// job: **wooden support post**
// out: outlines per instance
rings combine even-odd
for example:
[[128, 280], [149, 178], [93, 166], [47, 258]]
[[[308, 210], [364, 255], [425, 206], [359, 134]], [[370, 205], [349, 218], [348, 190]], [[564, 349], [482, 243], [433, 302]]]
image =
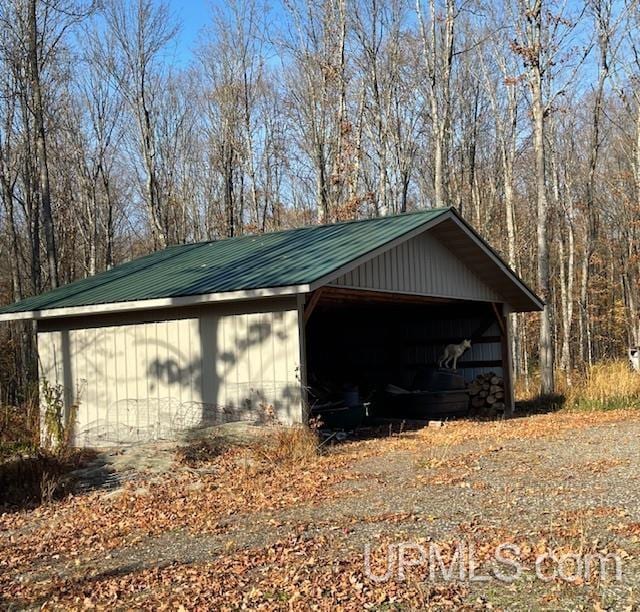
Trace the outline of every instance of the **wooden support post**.
[[310, 298], [304, 307], [304, 324], [306, 325], [317, 304], [319, 300], [322, 295], [323, 289], [321, 288], [313, 292]]
[[495, 303], [492, 303], [493, 310], [495, 314], [498, 324], [501, 330], [503, 336], [507, 335], [506, 325], [505, 324], [503, 314], [499, 305]]

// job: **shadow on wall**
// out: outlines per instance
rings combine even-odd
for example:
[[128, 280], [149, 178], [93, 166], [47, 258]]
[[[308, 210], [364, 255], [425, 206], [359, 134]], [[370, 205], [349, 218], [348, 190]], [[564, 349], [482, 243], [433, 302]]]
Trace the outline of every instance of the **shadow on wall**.
[[[233, 422], [245, 421], [256, 425], [272, 423], [276, 421], [292, 422], [295, 417], [292, 400], [300, 397], [299, 387], [295, 385], [285, 385], [272, 403], [259, 402], [257, 407], [251, 407], [247, 404], [238, 407], [231, 405], [206, 404], [201, 402], [180, 402], [173, 398], [164, 398], [156, 400], [144, 400], [128, 399], [117, 402], [109, 408], [108, 418], [100, 419], [89, 423], [77, 433], [92, 446], [118, 444], [130, 444], [162, 439], [174, 439], [183, 433], [185, 437], [207, 428]], [[128, 426], [125, 419], [137, 411], [149, 411], [158, 415], [157, 420], [146, 425]], [[264, 395], [257, 389], [254, 394], [259, 400]]]
[[[248, 323], [242, 333], [225, 338], [224, 347], [219, 346], [221, 322], [219, 317], [202, 316], [198, 320], [199, 356], [187, 358], [169, 342], [162, 342], [162, 349], [171, 355], [165, 359], [157, 358], [148, 363], [145, 371], [149, 391], [158, 393], [158, 397], [120, 399], [107, 407], [103, 418], [84, 424], [78, 434], [86, 444], [132, 443], [165, 438], [174, 438], [181, 432], [187, 432], [235, 421], [263, 422], [274, 419], [286, 423], [300, 420], [300, 386], [285, 380], [276, 380], [275, 371], [276, 346], [284, 348], [288, 335], [283, 329], [274, 329], [274, 324], [263, 319]], [[193, 396], [187, 401], [180, 401], [180, 388], [198, 391], [199, 401], [194, 401]], [[238, 374], [238, 364], [251, 362], [252, 376], [247, 372], [241, 378]], [[275, 373], [264, 381], [261, 375], [267, 369]]]

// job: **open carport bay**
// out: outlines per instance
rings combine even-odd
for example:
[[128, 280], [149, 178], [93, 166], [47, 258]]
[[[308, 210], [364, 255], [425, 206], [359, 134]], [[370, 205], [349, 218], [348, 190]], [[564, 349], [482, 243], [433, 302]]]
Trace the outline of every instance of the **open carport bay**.
[[[306, 323], [307, 378], [311, 410], [339, 410], [367, 403], [369, 415], [402, 419], [424, 419], [468, 415], [470, 405], [468, 388], [479, 375], [491, 372], [505, 382], [505, 393], [510, 383], [509, 368], [505, 361], [506, 333], [504, 317], [493, 303], [450, 300], [377, 292], [326, 288]], [[438, 368], [438, 360], [445, 346], [470, 338], [472, 345], [458, 361], [456, 371]]]

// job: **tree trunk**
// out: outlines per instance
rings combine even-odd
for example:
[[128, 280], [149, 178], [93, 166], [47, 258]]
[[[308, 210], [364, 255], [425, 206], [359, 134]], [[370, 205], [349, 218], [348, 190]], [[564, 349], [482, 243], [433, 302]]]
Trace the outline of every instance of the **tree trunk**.
[[58, 276], [57, 255], [54, 225], [51, 204], [51, 200], [46, 135], [44, 121], [44, 108], [39, 65], [38, 48], [39, 32], [38, 34], [36, 8], [37, 0], [29, 0], [28, 29], [29, 40], [28, 40], [31, 93], [32, 95], [32, 111], [34, 119], [36, 154], [38, 169], [38, 186], [45, 239], [50, 282], [53, 288], [58, 286]]
[[[530, 70], [530, 83], [532, 96], [533, 128], [537, 198], [537, 226], [536, 230], [538, 251], [537, 272], [537, 282], [541, 297], [546, 303], [541, 315], [539, 341], [539, 358], [541, 383], [540, 390], [542, 395], [552, 394], [555, 390], [554, 377], [554, 351], [552, 331], [549, 248], [548, 225], [549, 210], [546, 190], [545, 163], [545, 110], [543, 102], [542, 77], [539, 60], [531, 63]], [[532, 17], [532, 40], [534, 48], [540, 53], [541, 6], [536, 2], [537, 11]]]

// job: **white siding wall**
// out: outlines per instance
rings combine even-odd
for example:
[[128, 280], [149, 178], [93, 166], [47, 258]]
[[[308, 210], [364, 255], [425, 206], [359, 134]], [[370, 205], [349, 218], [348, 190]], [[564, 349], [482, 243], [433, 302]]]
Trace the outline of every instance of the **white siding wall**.
[[486, 285], [451, 251], [435, 237], [427, 233], [418, 236], [366, 262], [338, 279], [331, 284], [342, 287], [351, 287], [375, 290], [421, 294], [437, 297], [471, 300], [494, 301], [504, 301], [493, 290]]
[[236, 420], [260, 418], [264, 408], [272, 406], [281, 423], [299, 422], [302, 417], [300, 386], [298, 375], [300, 358], [297, 310], [219, 314], [212, 309], [193, 317], [144, 323], [114, 324], [85, 328], [72, 326], [39, 332], [38, 339], [41, 373], [50, 383], [63, 384], [67, 403], [80, 396], [76, 437], [76, 446], [104, 445], [174, 437], [180, 430]]

